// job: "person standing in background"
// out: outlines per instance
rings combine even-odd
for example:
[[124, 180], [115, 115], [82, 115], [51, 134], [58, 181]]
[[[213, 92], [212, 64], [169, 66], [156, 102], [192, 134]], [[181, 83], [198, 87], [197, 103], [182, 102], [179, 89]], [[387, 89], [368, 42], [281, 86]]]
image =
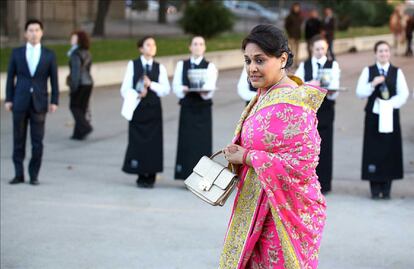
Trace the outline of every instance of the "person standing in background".
[[413, 34], [414, 28], [414, 15], [410, 15], [407, 21], [406, 28], [406, 36], [407, 46], [405, 54], [405, 56], [409, 56], [407, 57], [413, 56], [412, 45]]
[[389, 24], [390, 30], [393, 35], [393, 41], [394, 55], [399, 55], [400, 51], [400, 44], [403, 43], [405, 37], [404, 34], [405, 31], [403, 18], [404, 18], [403, 10], [403, 6], [401, 5], [397, 5], [394, 10], [390, 17], [389, 22]]
[[[192, 38], [189, 48], [191, 55], [190, 59], [177, 62], [173, 80], [173, 91], [179, 99], [180, 109], [180, 113], [178, 142], [175, 171], [175, 179], [182, 180], [186, 179], [192, 172], [194, 167], [202, 156], [210, 156], [212, 152], [212, 99], [215, 90], [218, 73], [217, 69], [214, 64], [207, 61], [204, 57], [206, 47], [204, 38], [200, 36], [196, 36]], [[195, 69], [204, 70], [205, 74], [205, 80], [199, 92], [191, 91], [191, 80], [189, 76], [189, 71]]]
[[370, 181], [370, 186], [372, 199], [390, 199], [391, 184], [394, 179], [403, 179], [403, 162], [402, 141], [399, 114], [399, 110], [405, 103], [409, 95], [408, 87], [403, 72], [399, 68], [394, 66], [390, 63], [391, 49], [390, 45], [385, 41], [378, 41], [374, 47], [376, 63], [368, 67], [364, 68], [359, 78], [356, 90], [356, 95], [362, 99], [368, 99], [365, 109], [366, 114], [365, 119], [362, 166], [362, 180], [366, 180]]
[[75, 31], [71, 36], [71, 48], [68, 52], [70, 74], [67, 79], [67, 82], [70, 89], [70, 109], [75, 121], [74, 131], [71, 139], [78, 140], [83, 140], [91, 133], [93, 129], [87, 117], [88, 107], [93, 85], [93, 80], [90, 73], [92, 62], [92, 58], [89, 50], [90, 44], [90, 40], [87, 34], [83, 31]]
[[[324, 37], [319, 35], [313, 37], [311, 42], [312, 54], [312, 58], [301, 63], [295, 74], [297, 76], [309, 84], [319, 87], [327, 87], [328, 93], [324, 99], [317, 113], [318, 125], [318, 131], [321, 138], [319, 161], [316, 171], [321, 186], [321, 190], [324, 195], [331, 191], [332, 186], [333, 164], [333, 140], [334, 128], [335, 106], [335, 101], [339, 93], [336, 91], [330, 91], [329, 89], [338, 89], [340, 82], [340, 71], [338, 63], [335, 61], [327, 58], [328, 43]], [[330, 70], [331, 78], [328, 85], [322, 85], [320, 74], [320, 70]]]
[[43, 141], [45, 130], [45, 126], [46, 114], [48, 110], [48, 95], [47, 82], [50, 77], [51, 91], [51, 98], [49, 108], [49, 112], [53, 113], [57, 110], [59, 97], [58, 78], [56, 59], [54, 52], [42, 46], [41, 41], [43, 34], [43, 25], [41, 21], [34, 19], [26, 21], [25, 28], [25, 37], [27, 41], [26, 45], [18, 48], [13, 49], [10, 60], [8, 70], [6, 86], [6, 94], [5, 107], [7, 111], [12, 111], [13, 119], [13, 159], [15, 170], [15, 176], [9, 183], [14, 185], [25, 182], [23, 162], [25, 157], [27, 128], [30, 124], [30, 133], [32, 145], [32, 154], [29, 166], [30, 185], [39, 185], [38, 177], [41, 165], [43, 153]]
[[170, 85], [165, 67], [154, 60], [156, 53], [156, 46], [155, 39], [151, 36], [146, 36], [137, 42], [141, 56], [134, 60], [129, 61], [124, 79], [120, 90], [124, 101], [121, 113], [129, 122], [128, 140], [128, 144], [122, 170], [127, 173], [139, 175], [136, 181], [138, 187], [143, 188], [153, 188], [156, 178], [156, 173], [163, 171], [163, 125], [162, 116], [161, 97], [168, 95], [170, 91]]
[[312, 57], [311, 45], [311, 41], [314, 36], [317, 35], [321, 34], [323, 27], [321, 20], [320, 20], [318, 11], [316, 9], [312, 9], [310, 13], [310, 18], [306, 21], [305, 26], [305, 37], [307, 44], [308, 58]]
[[251, 100], [256, 96], [257, 92], [257, 88], [253, 87], [250, 81], [249, 81], [247, 73], [245, 67], [242, 71], [237, 87], [238, 93], [241, 98], [246, 102], [246, 105], [248, 105]]
[[289, 45], [294, 55], [294, 62], [293, 66], [295, 69], [298, 65], [298, 61], [299, 47], [301, 36], [301, 27], [303, 22], [303, 18], [301, 14], [301, 8], [300, 3], [294, 3], [291, 7], [289, 15], [285, 18], [285, 28], [287, 33]]
[[333, 46], [335, 29], [335, 19], [333, 15], [333, 11], [332, 8], [328, 7], [324, 9], [323, 30], [324, 36], [326, 40], [328, 43], [328, 52], [327, 56], [329, 60], [335, 60], [334, 50]]

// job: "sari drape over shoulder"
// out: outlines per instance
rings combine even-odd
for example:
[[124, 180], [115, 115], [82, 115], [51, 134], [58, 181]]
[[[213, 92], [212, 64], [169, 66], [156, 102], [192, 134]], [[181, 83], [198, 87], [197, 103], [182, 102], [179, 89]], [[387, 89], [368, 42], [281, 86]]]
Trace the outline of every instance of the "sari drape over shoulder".
[[307, 268], [317, 268], [319, 248], [326, 217], [325, 212], [326, 206], [315, 171], [318, 162], [320, 147], [320, 139], [317, 129], [316, 113], [326, 94], [325, 90], [312, 86], [303, 84], [297, 87], [286, 85], [274, 86], [259, 103], [257, 95], [245, 109], [237, 126], [233, 142], [249, 150], [253, 167], [241, 166], [239, 173], [240, 181], [220, 261], [220, 269], [251, 268]]

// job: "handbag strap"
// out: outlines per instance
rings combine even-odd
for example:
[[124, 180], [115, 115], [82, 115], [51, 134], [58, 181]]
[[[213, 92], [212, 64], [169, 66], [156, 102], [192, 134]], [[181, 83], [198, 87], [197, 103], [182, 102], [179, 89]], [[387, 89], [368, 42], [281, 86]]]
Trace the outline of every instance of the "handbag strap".
[[[235, 165], [229, 162], [228, 162], [227, 166], [230, 170], [231, 171], [236, 174], [237, 173], [237, 169], [236, 169]], [[223, 152], [223, 150], [219, 150], [221, 151], [218, 151], [211, 155], [210, 158], [212, 160], [216, 157], [221, 154], [225, 154]]]

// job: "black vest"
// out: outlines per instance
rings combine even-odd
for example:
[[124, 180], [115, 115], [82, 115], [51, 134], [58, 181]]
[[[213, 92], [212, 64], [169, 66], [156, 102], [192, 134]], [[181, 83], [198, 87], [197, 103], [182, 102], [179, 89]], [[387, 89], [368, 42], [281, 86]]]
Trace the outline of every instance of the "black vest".
[[[390, 65], [388, 71], [385, 81], [386, 85], [387, 85], [390, 96], [390, 98], [395, 95], [396, 95], [396, 91], [397, 77], [398, 68], [392, 65]], [[372, 112], [372, 111], [376, 98], [378, 98], [382, 99], [382, 97], [380, 93], [380, 85], [376, 85], [374, 92], [369, 96], [365, 110], [367, 112]], [[376, 64], [369, 67], [369, 75], [368, 82], [371, 82], [375, 77], [380, 75], [380, 73], [376, 65]]]
[[[304, 81], [311, 81], [313, 78], [313, 70], [312, 63], [311, 59], [309, 59], [304, 62], [304, 73], [305, 71]], [[325, 69], [332, 69], [333, 61], [331, 60], [327, 60], [322, 68]]]
[[[138, 80], [142, 78], [144, 74], [144, 70], [142, 64], [142, 62], [140, 58], [139, 58], [133, 61], [134, 70], [133, 79], [133, 86], [134, 88]], [[150, 104], [156, 104], [160, 103], [160, 99], [157, 94], [153, 91], [149, 89], [148, 88], [148, 93], [146, 97], [141, 100], [141, 105]], [[158, 82], [159, 78], [160, 71], [159, 70], [159, 63], [154, 61], [153, 62], [152, 67], [150, 72], [147, 75], [151, 81]]]
[[[212, 103], [211, 100], [205, 100], [201, 97], [199, 93], [193, 92], [188, 92], [185, 97], [180, 100], [180, 104], [182, 105], [207, 103], [210, 104]], [[189, 59], [184, 61], [183, 60], [182, 81], [182, 85], [188, 86], [189, 87], [190, 85], [188, 77], [188, 70], [191, 69], [191, 60]], [[193, 69], [207, 69], [209, 64], [210, 63], [204, 59], [206, 58], [203, 58], [199, 65], [193, 65]]]

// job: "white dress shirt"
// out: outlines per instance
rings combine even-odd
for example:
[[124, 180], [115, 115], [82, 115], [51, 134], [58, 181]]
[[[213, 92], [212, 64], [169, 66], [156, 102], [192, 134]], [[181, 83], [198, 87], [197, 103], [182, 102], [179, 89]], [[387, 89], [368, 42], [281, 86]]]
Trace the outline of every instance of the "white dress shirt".
[[242, 71], [237, 87], [238, 93], [241, 98], [246, 101], [250, 101], [255, 95], [256, 97], [257, 92], [253, 91], [250, 90], [250, 87], [247, 79], [248, 77], [246, 69], [244, 68]]
[[[340, 73], [339, 64], [335, 61], [333, 61], [332, 68], [332, 78], [331, 82], [328, 87], [330, 89], [336, 89], [340, 87]], [[311, 58], [312, 68], [312, 80], [313, 80], [317, 79], [318, 75], [318, 62], [321, 66], [322, 69], [325, 64], [328, 57], [324, 56], [319, 59], [318, 60], [315, 56]], [[295, 77], [296, 76], [300, 78], [304, 81], [305, 74], [304, 63], [305, 62], [301, 62], [298, 68], [295, 73]], [[335, 100], [339, 94], [338, 90], [332, 94], [327, 95], [327, 99], [331, 100]], [[305, 81], [305, 83], [309, 82], [310, 81]]]
[[34, 46], [32, 44], [28, 43], [26, 45], [26, 58], [30, 73], [33, 78], [34, 75], [40, 60], [41, 52], [41, 44], [39, 43]]
[[[200, 94], [201, 97], [205, 100], [211, 99], [213, 96], [216, 89], [216, 84], [218, 76], [218, 71], [213, 63], [209, 63], [207, 69], [207, 79], [202, 89], [209, 90], [209, 92]], [[185, 96], [182, 83], [183, 61], [179, 61], [176, 66], [173, 79], [173, 90], [177, 97], [180, 99], [184, 98]], [[199, 65], [203, 59], [203, 57], [196, 58], [192, 57], [190, 59], [191, 63], [196, 64], [194, 65]]]
[[[121, 113], [127, 120], [131, 120], [134, 112], [141, 100], [139, 95], [134, 88], [133, 81], [134, 70], [134, 66], [133, 61], [129, 61], [127, 67], [123, 82], [120, 89], [121, 95], [124, 99], [124, 102]], [[162, 64], [159, 64], [159, 75], [158, 82], [152, 81], [150, 85], [150, 89], [154, 91], [159, 97], [162, 97], [168, 95], [170, 91], [170, 86], [166, 69]], [[150, 65], [150, 70], [152, 67], [153, 61], [152, 59], [148, 61], [142, 56], [140, 57], [144, 71], [146, 64]]]
[[[394, 109], [398, 109], [404, 105], [409, 95], [409, 91], [405, 77], [400, 67], [397, 72], [396, 95], [391, 97], [389, 100], [392, 105]], [[362, 72], [358, 80], [356, 91], [356, 95], [360, 98], [363, 99], [367, 98], [373, 93], [375, 89], [369, 81], [368, 83], [369, 75], [369, 68], [365, 67]], [[376, 64], [378, 69], [384, 69], [387, 74], [391, 63], [387, 63], [382, 66], [378, 61]]]

